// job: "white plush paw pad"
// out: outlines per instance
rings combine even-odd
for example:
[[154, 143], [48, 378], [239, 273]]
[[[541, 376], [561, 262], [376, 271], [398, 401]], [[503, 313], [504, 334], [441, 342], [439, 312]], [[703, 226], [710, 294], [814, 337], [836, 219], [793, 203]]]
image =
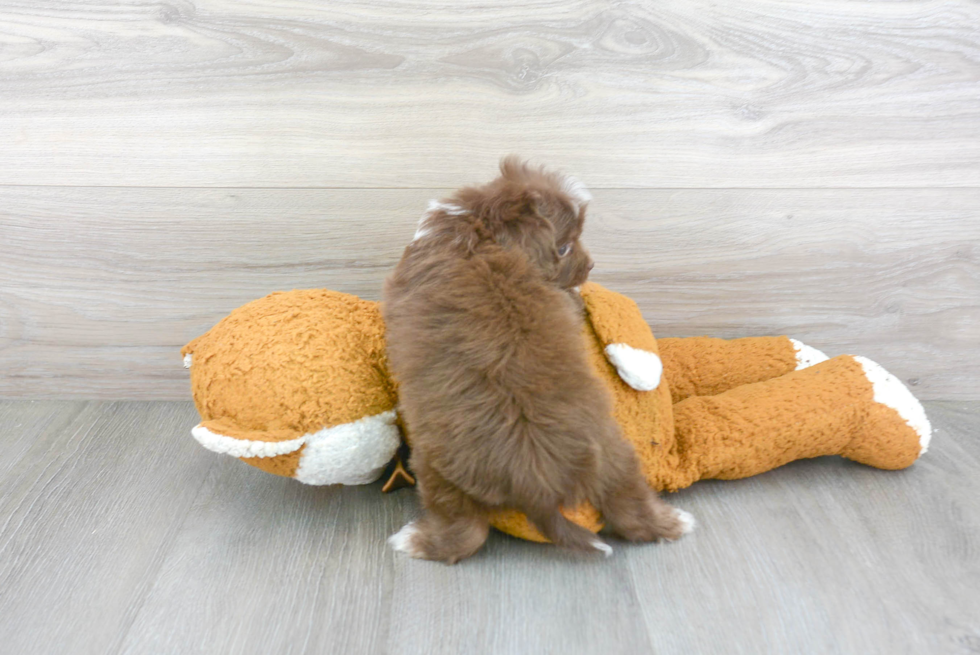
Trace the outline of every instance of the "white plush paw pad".
[[651, 391], [659, 386], [663, 370], [662, 362], [656, 354], [645, 350], [634, 348], [624, 343], [615, 343], [607, 346], [604, 350], [607, 358], [616, 368], [621, 378], [632, 388], [639, 391]]
[[591, 543], [594, 548], [602, 553], [606, 557], [612, 556], [613, 551], [612, 547], [600, 540], [596, 540]]
[[919, 438], [920, 448], [920, 456], [926, 452], [931, 438], [931, 425], [921, 404], [898, 378], [873, 361], [861, 356], [854, 356], [855, 360], [860, 363], [867, 378], [873, 385], [874, 401], [885, 405], [894, 409], [909, 426], [915, 431]]
[[675, 515], [681, 524], [683, 534], [687, 534], [693, 531], [696, 526], [696, 520], [693, 515], [686, 511], [680, 509], [674, 508]]
[[422, 557], [422, 553], [420, 549], [416, 544], [416, 537], [418, 530], [414, 522], [407, 524], [398, 532], [389, 537], [388, 543], [394, 550], [405, 553], [413, 557], [418, 558]]
[[796, 353], [797, 365], [796, 370], [804, 369], [829, 359], [827, 355], [821, 351], [805, 344], [795, 339], [790, 339]]
[[189, 353], [183, 356], [183, 366], [188, 369], [191, 368], [192, 364], [192, 353]]

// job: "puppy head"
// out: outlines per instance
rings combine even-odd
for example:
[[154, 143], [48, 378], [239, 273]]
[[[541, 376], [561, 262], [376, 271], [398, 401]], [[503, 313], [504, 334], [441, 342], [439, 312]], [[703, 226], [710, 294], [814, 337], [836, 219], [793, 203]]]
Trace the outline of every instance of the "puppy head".
[[505, 248], [521, 249], [547, 279], [564, 288], [575, 287], [585, 282], [594, 263], [580, 241], [587, 204], [592, 197], [578, 180], [541, 168], [530, 167], [515, 156], [508, 156], [500, 162], [500, 177], [481, 187], [472, 187], [461, 190], [457, 196], [460, 203], [480, 220], [481, 226], [496, 243]]

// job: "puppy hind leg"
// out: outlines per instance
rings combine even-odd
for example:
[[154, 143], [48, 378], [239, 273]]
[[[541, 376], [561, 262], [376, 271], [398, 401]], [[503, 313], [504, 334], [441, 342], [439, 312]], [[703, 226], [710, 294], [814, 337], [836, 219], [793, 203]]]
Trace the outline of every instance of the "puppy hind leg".
[[389, 544], [395, 549], [416, 558], [440, 561], [452, 564], [477, 552], [487, 539], [489, 531], [489, 520], [486, 510], [420, 460], [416, 472], [419, 476], [419, 491], [425, 512], [422, 518], [403, 527], [400, 531], [389, 538]]
[[617, 437], [619, 443], [609, 449], [606, 464], [602, 473], [600, 496], [596, 503], [609, 529], [615, 534], [629, 541], [646, 542], [661, 540], [675, 540], [694, 529], [695, 519], [687, 512], [677, 509], [660, 499], [655, 491], [650, 488], [641, 474], [639, 464], [631, 446]]
[[572, 550], [583, 552], [599, 552], [608, 557], [612, 552], [612, 548], [607, 544], [596, 534], [570, 521], [562, 515], [557, 506], [550, 508], [526, 509], [525, 513], [529, 519], [545, 537], [558, 546]]

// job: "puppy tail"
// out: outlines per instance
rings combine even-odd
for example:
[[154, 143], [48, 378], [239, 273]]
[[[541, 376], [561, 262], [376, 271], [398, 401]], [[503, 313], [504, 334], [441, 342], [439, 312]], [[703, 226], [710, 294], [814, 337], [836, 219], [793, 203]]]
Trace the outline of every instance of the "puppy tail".
[[595, 534], [565, 518], [557, 508], [537, 511], [525, 511], [526, 515], [542, 534], [555, 544], [561, 547], [576, 551], [594, 553], [599, 552], [608, 557], [612, 552], [612, 548]]

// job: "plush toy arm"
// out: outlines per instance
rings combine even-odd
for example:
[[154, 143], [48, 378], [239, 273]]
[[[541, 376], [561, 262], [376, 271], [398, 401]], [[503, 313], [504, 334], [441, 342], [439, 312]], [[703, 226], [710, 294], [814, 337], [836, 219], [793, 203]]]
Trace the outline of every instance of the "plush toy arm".
[[688, 397], [715, 395], [740, 386], [774, 378], [826, 360], [827, 356], [820, 351], [787, 336], [743, 338], [728, 340], [707, 337], [665, 338], [659, 340], [660, 354], [663, 364], [665, 377], [669, 384], [674, 404]]
[[755, 475], [797, 459], [836, 454], [881, 469], [899, 469], [909, 466], [926, 450], [932, 430], [921, 405], [898, 379], [870, 360], [859, 357], [843, 356], [766, 381], [745, 385], [717, 395], [691, 397], [674, 405], [676, 442], [668, 456], [674, 460], [672, 472], [656, 485], [673, 491], [705, 478], [735, 479]]
[[663, 368], [656, 341], [649, 327], [645, 322], [635, 302], [625, 296], [608, 290], [594, 283], [586, 283], [580, 290], [591, 325], [608, 361], [615, 367], [621, 379], [634, 389], [640, 391], [651, 391], [659, 386], [662, 378]]

